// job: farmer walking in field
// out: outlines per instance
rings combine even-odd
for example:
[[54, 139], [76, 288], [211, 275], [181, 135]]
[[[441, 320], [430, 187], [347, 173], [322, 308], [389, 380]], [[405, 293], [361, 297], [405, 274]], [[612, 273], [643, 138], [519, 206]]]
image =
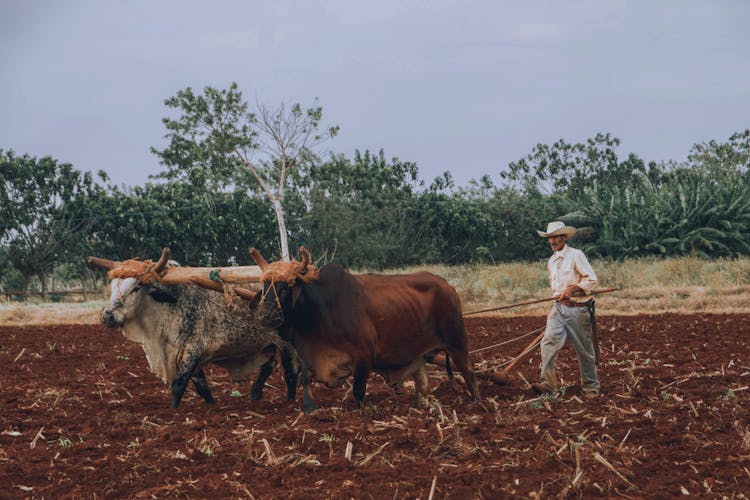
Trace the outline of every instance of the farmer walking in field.
[[[592, 398], [599, 395], [600, 383], [597, 376], [597, 354], [591, 328], [594, 317], [593, 300], [590, 293], [597, 282], [597, 278], [583, 251], [567, 246], [566, 241], [575, 234], [576, 229], [560, 221], [555, 221], [548, 224], [546, 231], [536, 231], [540, 236], [548, 241], [550, 247], [554, 253], [549, 260], [547, 266], [550, 283], [555, 300], [547, 318], [545, 333], [541, 341], [541, 375], [540, 382], [532, 384], [532, 388], [539, 394], [553, 393], [559, 389], [555, 366], [557, 355], [564, 345], [566, 338], [570, 339], [577, 355], [584, 396]], [[576, 301], [575, 297], [583, 297], [585, 301]]]

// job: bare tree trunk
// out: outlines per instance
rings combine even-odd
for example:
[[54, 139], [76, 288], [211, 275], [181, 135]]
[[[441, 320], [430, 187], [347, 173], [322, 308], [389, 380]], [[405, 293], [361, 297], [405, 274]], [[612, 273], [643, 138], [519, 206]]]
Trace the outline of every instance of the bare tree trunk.
[[40, 281], [41, 287], [42, 300], [46, 302], [47, 296], [47, 280], [46, 275], [39, 273], [37, 275]]
[[281, 260], [286, 262], [290, 261], [290, 257], [283, 210], [280, 197], [275, 195], [272, 199], [280, 234], [281, 256]]
[[80, 281], [81, 285], [83, 301], [86, 302], [87, 300], [86, 285], [87, 287], [86, 280], [86, 274], [82, 272], [79, 276]]

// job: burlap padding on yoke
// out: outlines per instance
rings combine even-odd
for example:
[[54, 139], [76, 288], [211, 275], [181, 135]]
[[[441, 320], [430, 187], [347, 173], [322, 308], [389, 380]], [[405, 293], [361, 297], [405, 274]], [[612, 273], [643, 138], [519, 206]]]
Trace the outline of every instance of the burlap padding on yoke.
[[271, 263], [266, 267], [261, 278], [261, 282], [272, 282], [270, 283], [282, 282], [286, 283], [290, 287], [294, 285], [298, 279], [305, 283], [309, 283], [318, 279], [319, 275], [319, 269], [309, 263], [304, 270], [302, 267], [302, 262], [295, 260], [288, 262], [279, 261]]
[[117, 267], [108, 272], [109, 279], [120, 278], [138, 278], [143, 284], [149, 284], [155, 281], [160, 281], [160, 275], [154, 269], [155, 266], [152, 260], [146, 260], [142, 261], [135, 259], [129, 259], [123, 262]]

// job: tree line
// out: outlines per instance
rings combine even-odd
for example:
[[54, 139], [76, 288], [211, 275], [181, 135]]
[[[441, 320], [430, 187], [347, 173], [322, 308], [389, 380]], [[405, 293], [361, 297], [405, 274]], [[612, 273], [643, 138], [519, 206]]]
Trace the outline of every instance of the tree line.
[[632, 153], [622, 159], [617, 138], [602, 132], [581, 143], [538, 144], [528, 155], [499, 170], [498, 182], [487, 175], [457, 187], [448, 172], [428, 182], [421, 179], [416, 163], [386, 157], [384, 152], [356, 151], [350, 156], [334, 153], [319, 156], [312, 147], [335, 135], [339, 128], [322, 126], [322, 108], [294, 105], [251, 112], [236, 84], [223, 91], [208, 87], [198, 94], [188, 87], [165, 101], [174, 117], [164, 119], [167, 143], [164, 149], [152, 149], [163, 169], [142, 186], [118, 187], [101, 171], [94, 175], [48, 157], [39, 158], [0, 149], [0, 283], [5, 290], [26, 289], [31, 282], [45, 292], [52, 276], [94, 286], [98, 275], [85, 267], [88, 254], [116, 259], [157, 257], [163, 246], [170, 246], [174, 258], [190, 266], [251, 265], [247, 247], [254, 246], [270, 258], [282, 257], [281, 236], [287, 236], [291, 249], [303, 244], [318, 258], [354, 268], [374, 270], [432, 263], [458, 264], [542, 259], [549, 253], [534, 232], [558, 218], [580, 229], [574, 242], [593, 257], [622, 258], [651, 255], [750, 256], [750, 131], [736, 132], [723, 142], [712, 140], [692, 146], [685, 161], [649, 162]]

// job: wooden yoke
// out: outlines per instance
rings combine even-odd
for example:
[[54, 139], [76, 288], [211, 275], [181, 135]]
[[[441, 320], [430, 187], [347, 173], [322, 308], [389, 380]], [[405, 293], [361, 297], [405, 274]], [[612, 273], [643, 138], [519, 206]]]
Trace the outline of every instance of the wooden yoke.
[[[258, 283], [262, 275], [262, 269], [258, 266], [205, 267], [198, 267], [166, 266], [169, 249], [165, 248], [159, 260], [155, 264], [154, 271], [160, 273], [159, 282], [166, 285], [183, 284], [193, 284], [193, 278], [216, 281], [212, 278], [218, 278], [221, 282], [232, 283]], [[118, 269], [122, 266], [123, 262], [110, 260], [92, 256], [88, 258], [88, 264], [111, 271]], [[136, 274], [131, 277], [141, 277]]]
[[231, 267], [167, 267], [165, 274], [161, 278], [161, 283], [166, 284], [185, 284], [192, 283], [194, 278], [200, 278], [213, 281], [210, 276], [217, 275], [220, 280], [227, 283], [258, 283], [263, 273], [258, 266], [233, 266]]
[[[201, 287], [204, 288], [219, 292], [224, 292], [224, 287], [222, 283], [216, 282], [210, 279], [199, 276], [195, 276], [190, 279], [192, 283]], [[252, 302], [255, 298], [258, 292], [239, 287], [232, 287], [232, 290], [241, 298]]]

